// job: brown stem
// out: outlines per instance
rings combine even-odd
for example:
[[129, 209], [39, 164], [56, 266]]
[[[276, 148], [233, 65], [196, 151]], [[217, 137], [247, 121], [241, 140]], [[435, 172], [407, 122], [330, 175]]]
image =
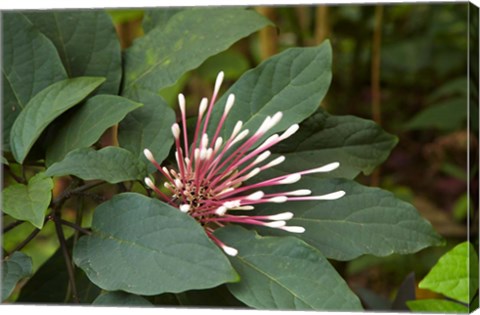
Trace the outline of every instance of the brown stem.
[[18, 220], [14, 222], [13, 222], [6, 226], [2, 229], [2, 234], [4, 234], [9, 231], [21, 224], [25, 222], [26, 221], [22, 221]]
[[326, 5], [319, 5], [316, 9], [316, 14], [315, 35], [315, 44], [319, 44], [324, 41], [327, 37], [329, 33], [328, 12], [328, 6]]
[[88, 230], [83, 228], [79, 225], [72, 222], [67, 221], [62, 219], [58, 219], [58, 220], [61, 224], [72, 228], [77, 231], [91, 236], [92, 232]]
[[12, 254], [17, 251], [19, 251], [24, 247], [32, 240], [36, 237], [36, 236], [41, 230], [37, 228], [29, 235], [28, 237], [19, 244], [7, 255], [5, 256], [9, 256]]
[[[269, 26], [264, 28], [259, 32], [260, 40], [260, 50], [262, 61], [277, 53], [278, 51], [278, 37], [277, 30], [274, 26]], [[274, 23], [276, 19], [276, 8], [272, 6], [262, 6], [257, 8], [257, 11], [264, 16]]]
[[26, 182], [23, 178], [18, 176], [15, 174], [14, 173], [9, 166], [6, 166], [5, 169], [10, 176], [18, 183], [25, 184]]

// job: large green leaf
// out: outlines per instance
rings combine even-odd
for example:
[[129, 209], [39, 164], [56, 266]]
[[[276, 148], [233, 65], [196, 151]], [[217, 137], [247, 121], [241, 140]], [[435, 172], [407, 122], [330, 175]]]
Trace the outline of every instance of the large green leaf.
[[[297, 183], [291, 185], [287, 188], [279, 186], [271, 191], [289, 191], [303, 188], [312, 190], [312, 195], [320, 195], [342, 190], [346, 192], [345, 196], [337, 200], [327, 201], [292, 201], [281, 204], [268, 204], [256, 206], [259, 212], [272, 214], [291, 210], [294, 214], [293, 219], [289, 220], [289, 225], [302, 226], [307, 230], [297, 236], [317, 248], [327, 257], [339, 260], [349, 260], [364, 254], [370, 254], [378, 256], [385, 256], [395, 253], [404, 254], [416, 252], [429, 246], [442, 244], [442, 239], [433, 229], [431, 225], [426, 219], [422, 218], [413, 206], [397, 198], [391, 193], [382, 189], [366, 187], [353, 181], [342, 179], [325, 179], [307, 176]], [[265, 233], [272, 233], [282, 235], [288, 235], [288, 233], [277, 229], [265, 229]]]
[[300, 171], [299, 166], [303, 169], [310, 169], [336, 161], [340, 163], [340, 167], [334, 171], [321, 175], [325, 177], [342, 177], [352, 179], [362, 172], [367, 175], [372, 172], [376, 166], [385, 161], [398, 139], [394, 136], [387, 133], [379, 126], [372, 121], [352, 116], [338, 116], [330, 115], [322, 109], [302, 123], [298, 132], [291, 137], [272, 148], [274, 152], [283, 154], [286, 158], [285, 162], [274, 168], [287, 174]]
[[282, 120], [267, 133], [271, 134], [286, 129], [295, 123], [299, 123], [311, 115], [317, 109], [326, 93], [331, 81], [331, 69], [332, 53], [330, 43], [327, 41], [317, 47], [299, 48], [291, 48], [267, 60], [255, 68], [247, 72], [237, 81], [232, 86], [217, 103], [214, 109], [209, 127], [210, 134], [215, 131], [224, 109], [227, 97], [232, 92], [235, 96], [235, 104], [231, 110], [220, 133], [224, 139], [228, 138], [238, 120], [243, 122], [244, 129], [249, 129], [251, 135], [258, 129], [267, 116], [271, 116], [280, 111], [284, 112]]
[[173, 137], [171, 133], [171, 127], [175, 121], [175, 113], [165, 102], [162, 97], [147, 91], [143, 91], [134, 97], [138, 102], [144, 103], [142, 107], [129, 114], [120, 122], [118, 130], [118, 139], [120, 146], [126, 149], [145, 162], [148, 162], [143, 155], [143, 151], [146, 147], [151, 151], [158, 162], [163, 161], [168, 154], [173, 143]]
[[185, 9], [181, 8], [171, 8], [163, 7], [161, 8], [150, 8], [145, 10], [143, 18], [142, 26], [145, 33], [151, 32], [150, 31], [155, 28], [164, 28], [169, 20], [176, 14]]
[[21, 280], [31, 275], [32, 271], [32, 259], [26, 255], [20, 252], [14, 252], [11, 256], [7, 258], [2, 264], [2, 281], [1, 285], [2, 297], [2, 301], [8, 298], [13, 291], [17, 283]]
[[20, 163], [22, 163], [35, 142], [47, 126], [56, 118], [66, 111], [80, 102], [101, 84], [105, 80], [104, 78], [84, 77], [64, 80], [55, 83], [44, 89], [33, 97], [28, 103], [25, 108], [16, 119], [11, 129], [10, 140], [11, 147], [14, 158]]
[[105, 82], [96, 93], [117, 94], [119, 90], [121, 75], [121, 48], [112, 20], [104, 10], [52, 11], [34, 11], [24, 13], [27, 18], [44, 34], [51, 40], [56, 47], [62, 60], [69, 77], [88, 76], [99, 76], [107, 78]]
[[2, 191], [3, 201], [3, 211], [16, 219], [30, 222], [31, 224], [40, 229], [43, 227], [45, 215], [50, 203], [52, 194], [51, 193], [54, 185], [52, 180], [50, 177], [46, 177], [44, 173], [39, 173], [28, 180], [28, 185], [18, 184], [14, 184], [7, 187]]
[[83, 148], [74, 150], [67, 154], [63, 160], [55, 163], [47, 169], [46, 173], [50, 176], [56, 176], [73, 175], [85, 180], [92, 180], [96, 179], [106, 181], [110, 183], [117, 183], [125, 181], [138, 180], [142, 180], [147, 174], [145, 164], [130, 152], [122, 148], [109, 146], [97, 151], [91, 148]]
[[53, 44], [42, 34], [32, 26], [24, 16], [18, 13], [7, 12], [2, 14], [3, 25], [2, 42], [3, 46], [2, 55], [3, 62], [2, 67], [3, 88], [2, 113], [3, 150], [9, 150], [10, 134], [10, 130], [16, 118], [32, 97], [40, 91], [50, 85], [60, 80], [66, 79], [67, 75], [59, 56]]
[[467, 306], [454, 302], [446, 300], [432, 299], [422, 299], [420, 300], [414, 300], [406, 302], [411, 311], [420, 313], [424, 312], [441, 313], [469, 313], [469, 309]]
[[74, 249], [74, 262], [85, 271], [90, 280], [102, 288], [111, 291], [120, 290], [135, 294], [152, 295], [167, 292], [180, 292], [191, 289], [210, 288], [226, 282], [238, 281], [238, 277], [225, 256], [215, 244], [209, 240], [202, 228], [193, 218], [168, 205], [157, 200], [133, 193], [124, 193], [114, 197], [109, 201], [102, 204], [95, 210], [92, 226], [93, 235], [81, 238]]
[[142, 105], [122, 97], [110, 95], [97, 95], [87, 100], [85, 104], [79, 107], [69, 118], [62, 122], [62, 124], [56, 131], [56, 135], [52, 142], [48, 146], [46, 154], [46, 164], [50, 165], [54, 162], [62, 160], [66, 154], [75, 149], [80, 148], [88, 147], [95, 143], [99, 139], [106, 129], [116, 124], [124, 118], [128, 113]]
[[169, 19], [165, 27], [154, 28], [143, 37], [138, 40], [125, 53], [125, 80], [123, 94], [128, 96], [136, 89], [141, 88], [157, 93], [162, 89], [173, 84], [186, 72], [197, 67], [207, 58], [224, 50], [240, 39], [271, 23], [255, 11], [238, 8], [196, 8], [179, 12]]
[[319, 251], [300, 240], [293, 237], [262, 237], [252, 231], [247, 230], [238, 226], [230, 226], [219, 230], [215, 233], [223, 242], [237, 249], [239, 253], [230, 259], [234, 267], [241, 276], [241, 282], [227, 285], [234, 296], [251, 307], [260, 309], [303, 310], [362, 310], [359, 299], [354, 295], [345, 282]]
[[439, 260], [423, 280], [419, 283], [419, 287], [423, 289], [428, 289], [464, 303], [469, 303], [472, 299], [478, 289], [478, 257], [473, 246], [470, 242], [463, 242], [455, 247], [444, 255]]
[[153, 306], [149, 301], [142, 297], [137, 295], [127, 293], [120, 291], [113, 292], [107, 292], [100, 295], [93, 301], [92, 305], [103, 306], [101, 305], [108, 306]]

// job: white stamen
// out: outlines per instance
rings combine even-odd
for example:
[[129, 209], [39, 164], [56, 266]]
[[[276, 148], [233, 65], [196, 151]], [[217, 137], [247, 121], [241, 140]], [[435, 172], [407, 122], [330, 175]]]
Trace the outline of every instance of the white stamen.
[[200, 155], [200, 160], [205, 160], [207, 155], [207, 150], [204, 148], [203, 147], [200, 151], [199, 157]]
[[245, 198], [245, 199], [254, 201], [255, 200], [260, 200], [264, 195], [265, 194], [261, 191], [256, 191], [258, 192], [253, 193], [246, 197]]
[[311, 194], [311, 190], [307, 189], [301, 189], [299, 190], [292, 191], [290, 192], [286, 192], [285, 195], [290, 196], [304, 196], [309, 195]]
[[288, 199], [288, 197], [284, 196], [275, 196], [277, 197], [273, 197], [269, 199], [268, 198], [268, 202], [278, 203], [282, 203], [287, 201]]
[[156, 188], [153, 182], [150, 178], [146, 177], [144, 180], [146, 185], [152, 189]]
[[199, 107], [199, 115], [197, 116], [202, 117], [205, 112], [208, 106], [208, 99], [204, 97], [201, 101]]
[[162, 169], [167, 175], [169, 172], [169, 171], [166, 167], [162, 167]]
[[268, 127], [272, 118], [270, 117], [272, 116], [267, 116], [260, 126], [255, 134], [256, 135], [265, 133], [265, 132], [270, 128]]
[[276, 228], [284, 227], [286, 224], [286, 222], [285, 221], [274, 221], [270, 222], [267, 222], [262, 225], [269, 227]]
[[223, 190], [219, 193], [218, 192], [217, 196], [233, 191], [234, 189], [233, 187], [229, 187]]
[[208, 136], [205, 132], [202, 136], [200, 147], [201, 145], [201, 148], [206, 148], [208, 146], [209, 138], [208, 140]]
[[295, 133], [299, 129], [299, 125], [297, 124], [295, 124], [291, 126], [280, 136], [281, 141], [286, 139]]
[[257, 157], [252, 164], [255, 165], [263, 161], [268, 158], [271, 154], [271, 152], [270, 151], [266, 151], [264, 152]]
[[222, 82], [224, 78], [224, 72], [222, 71], [221, 70], [217, 76], [215, 83], [214, 90], [214, 94], [212, 95], [217, 95], [220, 89]]
[[240, 207], [231, 208], [234, 210], [252, 210], [255, 208], [252, 206], [238, 206]]
[[180, 179], [176, 178], [175, 177], [174, 182], [176, 187], [178, 188], [182, 188], [183, 186], [183, 184]]
[[212, 148], [208, 148], [206, 151], [206, 158], [208, 161], [211, 157], [213, 153], [213, 149]]
[[185, 213], [189, 211], [190, 209], [190, 205], [188, 204], [181, 204], [179, 208], [181, 212]]
[[186, 111], [186, 103], [184, 95], [181, 93], [179, 94], [178, 95], [178, 99], [179, 105], [182, 115], [184, 115]]
[[224, 116], [228, 115], [229, 111], [230, 111], [234, 104], [235, 98], [234, 94], [230, 94], [227, 99], [226, 106], [225, 104]]
[[215, 142], [214, 149], [215, 152], [217, 152], [221, 146], [223, 142], [223, 141], [222, 137], [218, 137]]
[[227, 207], [223, 206], [220, 206], [220, 207], [216, 209], [215, 213], [220, 216], [226, 215], [225, 214], [227, 211], [228, 210]]
[[190, 165], [190, 160], [187, 156], [184, 160], [185, 160], [185, 164], [188, 165]]
[[260, 173], [261, 169], [257, 167], [258, 168], [255, 168], [246, 175], [243, 180], [247, 180], [255, 176], [259, 173]]
[[290, 220], [295, 215], [291, 212], [283, 212], [285, 213], [281, 213], [274, 215], [272, 215], [268, 216], [268, 219], [271, 220]]
[[284, 162], [286, 158], [284, 157], [286, 156], [280, 156], [275, 159], [269, 162], [269, 163], [262, 167], [262, 169], [264, 169], [272, 167], [280, 164]]
[[279, 137], [279, 135], [278, 134], [274, 134], [265, 140], [265, 141], [256, 149], [260, 151], [264, 148], [268, 146], [273, 142], [277, 140]]
[[305, 232], [305, 228], [300, 226], [282, 226], [284, 227], [280, 227], [280, 229], [293, 233], [303, 233]]
[[239, 134], [235, 138], [231, 143], [230, 146], [246, 137], [248, 135], [249, 131], [247, 128], [246, 130], [244, 130]]
[[195, 148], [194, 153], [195, 162], [197, 160], [198, 160], [200, 152], [200, 149], [199, 148]]
[[301, 175], [297, 173], [298, 174], [292, 174], [283, 179], [278, 181], [279, 184], [291, 184], [296, 182], [300, 180], [301, 179]]
[[180, 128], [178, 124], [176, 123], [175, 122], [172, 126], [171, 131], [172, 129], [172, 134], [174, 135], [175, 139], [178, 139], [180, 134]]
[[235, 201], [228, 201], [224, 203], [223, 202], [223, 206], [229, 209], [236, 208], [234, 207], [239, 207], [241, 203], [241, 201], [237, 200], [233, 200]]
[[231, 256], [236, 256], [238, 254], [238, 250], [235, 249], [235, 248], [224, 245], [221, 245], [222, 250], [227, 254]]
[[164, 182], [164, 187], [168, 189], [173, 188], [171, 184], [167, 182]]
[[271, 127], [270, 125], [269, 129], [276, 125], [282, 118], [283, 117], [283, 113], [282, 112], [278, 112], [274, 114], [270, 122]]
[[335, 200], [340, 198], [344, 196], [345, 195], [345, 191], [338, 191], [333, 193], [317, 196], [308, 197], [309, 199], [316, 200]]
[[231, 135], [230, 138], [233, 139], [240, 131], [243, 125], [243, 122], [242, 121], [238, 121], [235, 125]]
[[339, 162], [332, 162], [334, 163], [330, 163], [321, 167], [306, 171], [304, 174], [308, 174], [324, 172], [329, 172], [334, 170], [338, 168], [340, 164]]
[[143, 152], [145, 156], [150, 162], [155, 162], [155, 160], [153, 156], [153, 155], [150, 150], [146, 149], [145, 148]]

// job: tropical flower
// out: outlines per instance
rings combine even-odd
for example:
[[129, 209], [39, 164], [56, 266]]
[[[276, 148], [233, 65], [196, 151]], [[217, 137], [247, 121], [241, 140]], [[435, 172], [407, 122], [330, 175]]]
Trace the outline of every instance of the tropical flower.
[[198, 117], [192, 142], [188, 141], [185, 98], [183, 94], [179, 94], [178, 98], [181, 116], [181, 126], [175, 122], [171, 128], [175, 140], [177, 168], [171, 169], [160, 166], [150, 151], [145, 148], [144, 153], [147, 158], [167, 180], [164, 182], [165, 192], [156, 187], [150, 178], [145, 178], [146, 185], [156, 192], [161, 199], [192, 217], [203, 226], [207, 235], [228, 254], [233, 256], [237, 255], [237, 250], [225, 244], [212, 234], [215, 229], [230, 223], [257, 225], [280, 229], [294, 233], [302, 233], [306, 230], [300, 226], [289, 226], [285, 223], [295, 215], [291, 212], [285, 212], [272, 215], [248, 215], [248, 210], [253, 210], [255, 205], [266, 203], [282, 203], [290, 201], [321, 200], [334, 200], [342, 197], [346, 192], [338, 191], [324, 195], [312, 196], [310, 189], [304, 189], [274, 193], [266, 193], [261, 190], [266, 187], [291, 184], [300, 180], [303, 175], [333, 171], [340, 163], [335, 162], [319, 167], [252, 183], [244, 183], [260, 173], [285, 161], [285, 156], [280, 156], [266, 162], [271, 153], [268, 149], [291, 136], [299, 129], [298, 124], [294, 124], [281, 134], [274, 134], [259, 144], [263, 136], [282, 119], [282, 112], [278, 112], [271, 116], [267, 116], [259, 128], [253, 134], [247, 129], [242, 129], [243, 121], [237, 121], [229, 138], [225, 139], [219, 136], [222, 127], [234, 103], [235, 97], [233, 93], [228, 96], [223, 114], [211, 140], [207, 134], [210, 118], [224, 75], [221, 71], [215, 82], [214, 92], [210, 101], [203, 97], [199, 106]]

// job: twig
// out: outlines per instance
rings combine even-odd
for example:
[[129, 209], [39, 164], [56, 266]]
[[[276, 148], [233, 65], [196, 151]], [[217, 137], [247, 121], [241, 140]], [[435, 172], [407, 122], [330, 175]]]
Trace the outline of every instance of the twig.
[[41, 230], [37, 228], [28, 236], [28, 237], [19, 244], [7, 255], [5, 256], [9, 256], [15, 252], [20, 250], [24, 247], [32, 240], [36, 237], [36, 236]]
[[9, 231], [21, 224], [27, 221], [22, 221], [18, 220], [14, 222], [13, 222], [6, 226], [2, 229], [2, 234], [4, 234]]
[[90, 235], [92, 234], [92, 232], [86, 229], [85, 229], [78, 225], [72, 222], [67, 221], [62, 219], [58, 219], [59, 222], [64, 225], [72, 228], [75, 230], [85, 234]]
[[5, 169], [8, 173], [16, 182], [21, 184], [25, 184], [27, 182], [22, 178], [20, 177], [15, 174], [14, 173], [9, 166], [6, 166]]

